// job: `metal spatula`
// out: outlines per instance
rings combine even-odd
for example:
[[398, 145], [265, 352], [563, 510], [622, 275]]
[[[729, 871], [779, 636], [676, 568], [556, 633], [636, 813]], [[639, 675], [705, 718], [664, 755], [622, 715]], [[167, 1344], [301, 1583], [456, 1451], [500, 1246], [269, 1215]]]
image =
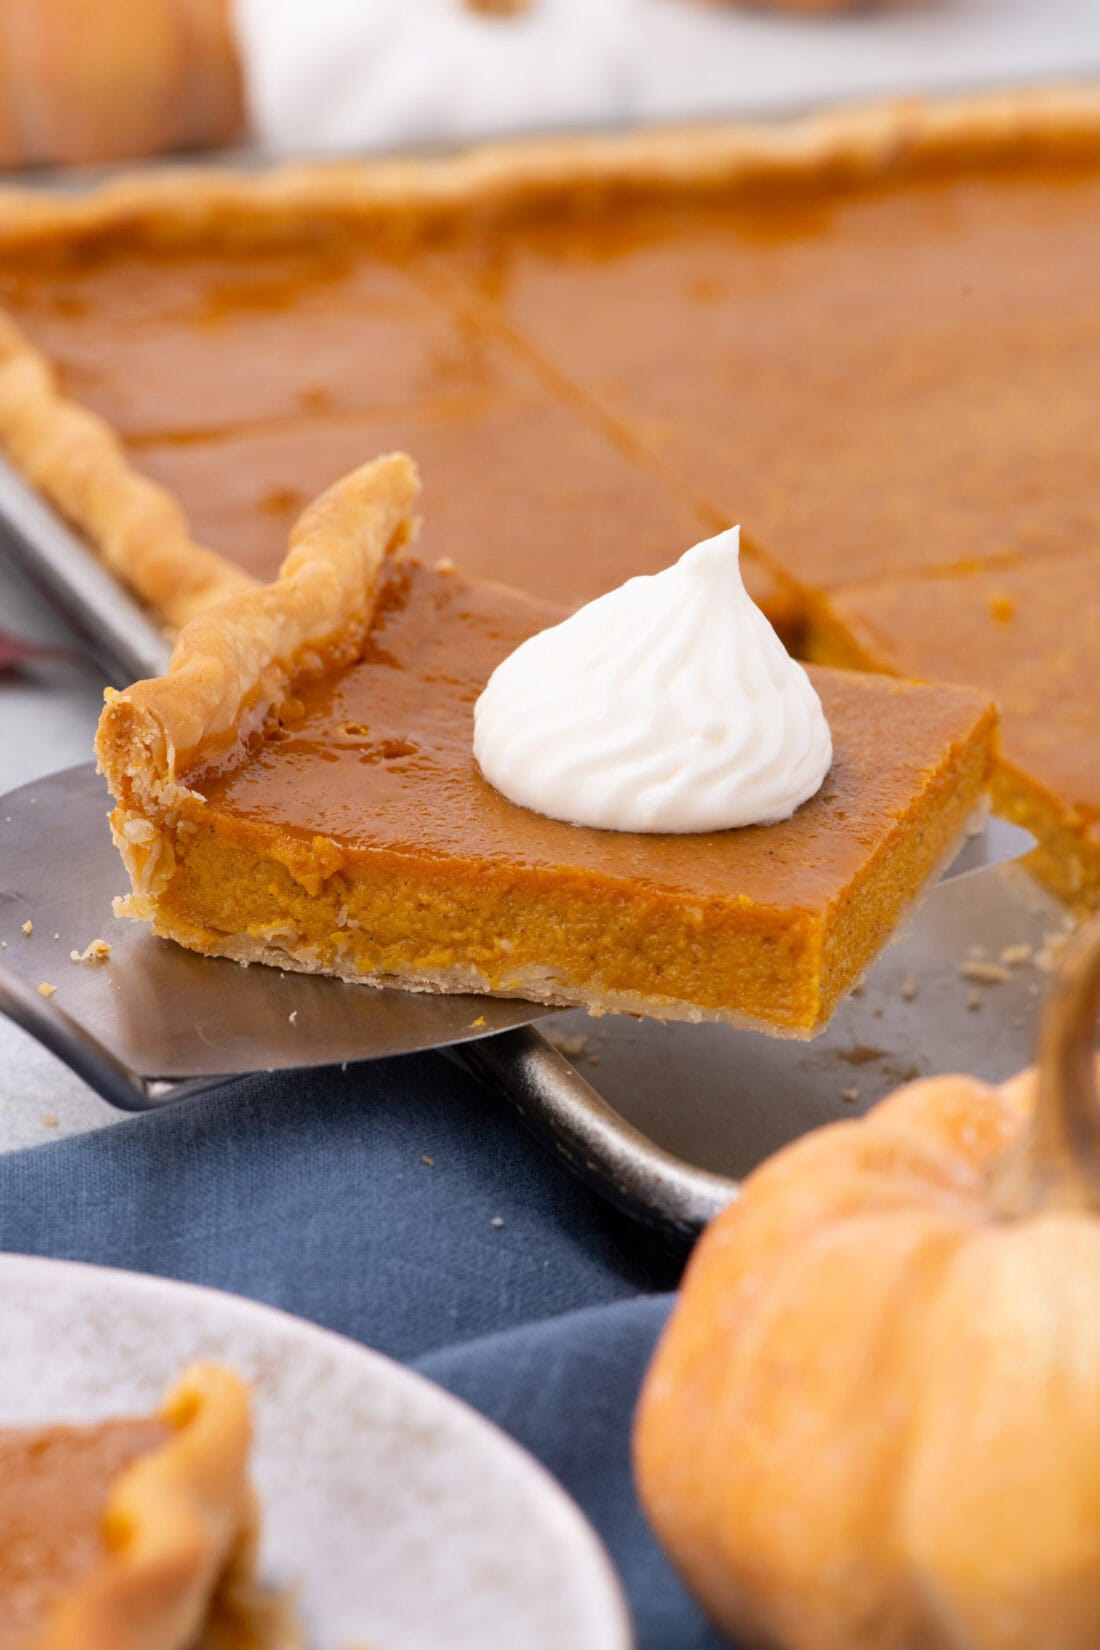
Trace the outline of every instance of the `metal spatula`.
[[[235, 1076], [262, 1070], [315, 1067], [443, 1048], [516, 1103], [532, 1127], [606, 1196], [649, 1221], [687, 1235], [697, 1230], [736, 1194], [736, 1182], [691, 1166], [663, 1151], [615, 1113], [532, 1024], [552, 1011], [530, 1003], [476, 996], [442, 996], [365, 988], [327, 979], [198, 956], [111, 915], [111, 900], [125, 880], [105, 823], [107, 801], [102, 781], [90, 765], [70, 769], [0, 798], [0, 1008], [64, 1061], [112, 1105], [138, 1111], [186, 1099]], [[1028, 834], [995, 819], [966, 842], [945, 880], [1018, 856], [1033, 844]], [[106, 939], [112, 948], [105, 962], [73, 963], [93, 939]], [[39, 994], [40, 984], [57, 986], [53, 996]]]

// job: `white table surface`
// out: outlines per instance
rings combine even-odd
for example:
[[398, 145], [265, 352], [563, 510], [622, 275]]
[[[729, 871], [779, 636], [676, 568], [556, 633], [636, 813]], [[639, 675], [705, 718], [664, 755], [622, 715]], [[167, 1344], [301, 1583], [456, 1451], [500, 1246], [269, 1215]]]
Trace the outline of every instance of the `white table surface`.
[[[833, 21], [810, 23], [692, 5], [689, 0], [649, 0], [646, 22], [650, 74], [645, 107], [655, 119], [691, 112], [740, 111], [801, 106], [816, 100], [899, 91], [990, 84], [1002, 80], [1100, 74], [1100, 4], [1091, 0], [938, 0]], [[0, 675], [0, 793], [88, 757], [104, 684], [95, 667], [48, 663], [20, 675]], [[121, 1117], [23, 1033], [0, 1017], [0, 1151], [35, 1144], [119, 1121]], [[71, 641], [66, 625], [8, 561], [0, 547], [0, 627], [40, 640]], [[69, 948], [58, 942], [67, 966]], [[0, 815], [0, 865], [4, 854]]]

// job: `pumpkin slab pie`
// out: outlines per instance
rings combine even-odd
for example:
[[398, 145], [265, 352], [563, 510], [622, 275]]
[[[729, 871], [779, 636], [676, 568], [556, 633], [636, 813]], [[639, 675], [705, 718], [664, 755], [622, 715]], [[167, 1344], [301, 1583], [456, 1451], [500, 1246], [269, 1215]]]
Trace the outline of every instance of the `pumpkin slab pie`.
[[995, 710], [975, 691], [824, 670], [813, 676], [833, 732], [834, 764], [821, 792], [785, 823], [691, 836], [633, 834], [576, 827], [515, 806], [483, 779], [472, 755], [473, 706], [493, 668], [525, 638], [562, 618], [562, 610], [505, 587], [469, 579], [450, 564], [423, 566], [403, 549], [417, 488], [412, 462], [397, 454], [356, 471], [305, 511], [278, 581], [230, 599], [183, 628], [167, 675], [108, 695], [96, 746], [116, 804], [112, 827], [133, 885], [123, 909], [183, 945], [213, 955], [419, 990], [481, 992], [673, 1018], [732, 1020], [787, 1034], [811, 1035], [888, 939], [901, 916], [950, 852], [988, 781], [995, 736]]
[[[1040, 584], [1053, 557], [1100, 554], [1100, 473], [1095, 461], [1095, 388], [1100, 368], [1094, 272], [1100, 260], [1100, 92], [1066, 86], [826, 112], [800, 121], [538, 140], [431, 158], [286, 167], [248, 174], [196, 169], [122, 178], [73, 197], [11, 189], [0, 197], [0, 448], [170, 628], [279, 568], [289, 528], [310, 499], [374, 452], [412, 450], [425, 473], [426, 557], [450, 556], [469, 572], [571, 607], [666, 563], [669, 545], [688, 544], [740, 519], [748, 588], [788, 640], [812, 656], [834, 592], [879, 581], [1011, 567]], [[1091, 741], [1049, 795], [1036, 869], [1060, 891], [1100, 900], [1100, 844], [1077, 829], [1078, 793], [1100, 754]], [[997, 804], [1021, 815], [1042, 777], [1028, 765], [1046, 713], [1039, 702], [998, 769]], [[987, 685], [981, 640], [968, 635], [942, 657], [941, 680]], [[1038, 648], [1052, 658], [1060, 639], [1050, 616]], [[1077, 679], [1069, 687], [1080, 710], [1092, 689]]]
[[[1093, 87], [1062, 87], [835, 111], [796, 122], [511, 143], [444, 158], [290, 167], [246, 175], [200, 169], [129, 177], [72, 197], [9, 190], [0, 199], [0, 448], [170, 629], [277, 571], [290, 525], [313, 497], [371, 453], [407, 447], [426, 473], [427, 559], [447, 554], [470, 572], [571, 607], [665, 562], [668, 549], [742, 520], [749, 590], [803, 656], [817, 657], [837, 627], [833, 594], [879, 583], [1011, 567], [1023, 586], [1044, 581], [1051, 557], [1100, 557], [1100, 497], [1092, 417], [1100, 352], [1093, 273], [1100, 255], [1100, 96]], [[1014, 714], [996, 785], [997, 805], [1040, 830], [1035, 869], [1063, 895], [1100, 901], [1100, 842], [1080, 827], [1080, 795], [1100, 752], [1090, 739], [1051, 784], [1029, 764], [1047, 715], [1041, 698], [1022, 725]], [[985, 688], [993, 676], [979, 637], [942, 649], [939, 677]], [[1078, 679], [1056, 683], [1083, 717], [1092, 690]], [[1049, 614], [1036, 646], [1049, 659], [1065, 637]]]
[[256, 1546], [255, 1504], [248, 1477], [250, 1430], [248, 1393], [236, 1376], [215, 1365], [197, 1365], [183, 1374], [158, 1414], [72, 1426], [56, 1425], [0, 1431], [0, 1650], [195, 1650], [291, 1650], [301, 1644], [283, 1602], [262, 1597], [252, 1580]]

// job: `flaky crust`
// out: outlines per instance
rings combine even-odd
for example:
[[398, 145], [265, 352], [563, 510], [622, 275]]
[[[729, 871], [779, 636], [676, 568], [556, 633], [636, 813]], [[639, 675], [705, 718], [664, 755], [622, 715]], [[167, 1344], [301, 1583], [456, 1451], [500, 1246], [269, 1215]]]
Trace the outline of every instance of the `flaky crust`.
[[[666, 1022], [722, 1023], [768, 1035], [806, 1041], [816, 1037], [822, 1026], [790, 1028], [730, 1010], [703, 1008], [686, 1000], [628, 991], [606, 992], [586, 981], [582, 983], [543, 969], [517, 969], [506, 986], [498, 986], [474, 963], [412, 972], [362, 971], [349, 964], [323, 962], [309, 945], [291, 946], [246, 935], [214, 935], [210, 930], [192, 931], [157, 914], [153, 931], [203, 955], [229, 958], [244, 965], [261, 964], [285, 971], [332, 976], [351, 984], [419, 993], [488, 996], [525, 1001], [558, 1008], [585, 1008], [592, 1018], [616, 1013]], [[944, 857], [946, 863], [957, 849], [957, 841]]]
[[26, 340], [13, 323], [0, 312], [0, 447], [25, 477], [94, 547], [109, 568], [174, 629], [213, 603], [256, 583], [245, 571], [192, 540], [182, 508], [170, 492], [140, 474], [131, 466], [111, 426], [61, 393], [51, 366]]
[[154, 893], [171, 870], [172, 840], [161, 832], [190, 791], [188, 782], [197, 774], [231, 764], [288, 699], [295, 684], [352, 660], [358, 652], [372, 619], [378, 571], [385, 556], [405, 542], [413, 530], [412, 512], [419, 485], [414, 463], [402, 453], [375, 460], [340, 480], [307, 508], [290, 534], [289, 549], [276, 582], [248, 589], [192, 620], [180, 633], [166, 675], [138, 683], [122, 692], [108, 691], [96, 738], [97, 761], [118, 804], [111, 817], [115, 837], [138, 897]]
[[[475, 212], [513, 212], [578, 197], [730, 191], [797, 177], [860, 178], [912, 163], [949, 164], [1022, 153], [1095, 152], [1100, 136], [1100, 88], [1084, 85], [1016, 90], [941, 100], [890, 101], [784, 121], [531, 140], [488, 145], [447, 157], [281, 166], [257, 173], [192, 167], [122, 176], [90, 192], [68, 195], [20, 189], [0, 190], [0, 251], [119, 238], [175, 247], [298, 239], [323, 224], [352, 223], [399, 243], [431, 224]], [[48, 365], [8, 319], [0, 327], [0, 448], [139, 596], [173, 629], [252, 581], [232, 562], [194, 543], [177, 501], [133, 470], [109, 428], [59, 392]]]
[[56, 240], [85, 240], [117, 235], [174, 246], [271, 238], [294, 239], [317, 220], [416, 226], [422, 220], [455, 218], [472, 209], [538, 206], [588, 190], [639, 194], [725, 189], [803, 175], [860, 178], [909, 162], [978, 160], [1018, 152], [1094, 152], [1100, 133], [1100, 87], [1083, 84], [1015, 89], [943, 99], [894, 99], [829, 110], [793, 119], [516, 140], [482, 145], [449, 156], [285, 164], [260, 171], [184, 167], [125, 174], [87, 193], [64, 195], [0, 188], [0, 250]]
[[216, 1588], [226, 1571], [251, 1566], [254, 1543], [254, 1504], [248, 1476], [250, 1437], [249, 1398], [243, 1383], [229, 1371], [213, 1365], [197, 1365], [186, 1372], [169, 1396], [162, 1412], [174, 1435], [162, 1446], [133, 1463], [114, 1485], [103, 1516], [108, 1558], [98, 1571], [62, 1604], [38, 1650], [182, 1650], [196, 1641]]

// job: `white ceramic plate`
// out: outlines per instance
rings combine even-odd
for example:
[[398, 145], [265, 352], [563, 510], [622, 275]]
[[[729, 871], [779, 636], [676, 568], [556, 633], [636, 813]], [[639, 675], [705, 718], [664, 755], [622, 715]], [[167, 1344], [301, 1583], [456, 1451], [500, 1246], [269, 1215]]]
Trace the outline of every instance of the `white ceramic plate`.
[[113, 1270], [55, 1261], [0, 1255], [0, 1425], [62, 1420], [80, 1422], [152, 1408], [183, 1366], [197, 1358], [221, 1360], [253, 1382], [256, 1430], [254, 1473], [264, 1511], [263, 1571], [272, 1581], [301, 1583], [301, 1608], [312, 1650], [440, 1650], [629, 1650], [632, 1638], [620, 1591], [605, 1552], [576, 1507], [547, 1473], [505, 1435], [445, 1392], [378, 1354], [287, 1315], [228, 1294]]

